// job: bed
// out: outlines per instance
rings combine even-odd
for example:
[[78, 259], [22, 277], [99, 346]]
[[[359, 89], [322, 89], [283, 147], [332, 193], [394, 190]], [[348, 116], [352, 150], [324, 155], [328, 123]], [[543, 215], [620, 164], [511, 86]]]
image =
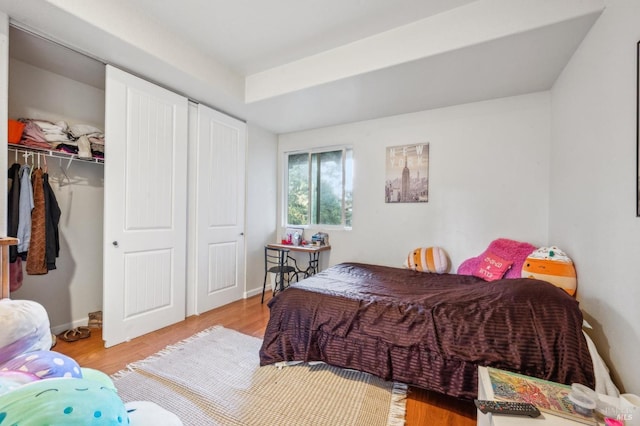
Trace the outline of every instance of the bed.
[[594, 388], [594, 370], [587, 343], [582, 332], [583, 319], [577, 301], [560, 288], [546, 282], [525, 278], [487, 282], [473, 276], [417, 272], [412, 270], [357, 263], [343, 263], [330, 268], [291, 286], [269, 302], [270, 315], [260, 353], [260, 365], [291, 361], [322, 361], [332, 365], [368, 372], [388, 380], [394, 380], [452, 396], [473, 399], [477, 394], [477, 366], [491, 366], [566, 384], [577, 382]]

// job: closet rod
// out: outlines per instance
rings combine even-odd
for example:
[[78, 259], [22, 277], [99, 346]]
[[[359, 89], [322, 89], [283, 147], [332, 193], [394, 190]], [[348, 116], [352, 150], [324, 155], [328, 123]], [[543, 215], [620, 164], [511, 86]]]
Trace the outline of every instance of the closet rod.
[[104, 159], [97, 158], [93, 158], [89, 159], [81, 158], [74, 154], [70, 154], [54, 150], [50, 150], [20, 146], [18, 146], [11, 144], [7, 144], [9, 151], [13, 151], [19, 154], [40, 154], [49, 156], [55, 158], [59, 158], [66, 159], [70, 161], [80, 161], [99, 164], [104, 164]]

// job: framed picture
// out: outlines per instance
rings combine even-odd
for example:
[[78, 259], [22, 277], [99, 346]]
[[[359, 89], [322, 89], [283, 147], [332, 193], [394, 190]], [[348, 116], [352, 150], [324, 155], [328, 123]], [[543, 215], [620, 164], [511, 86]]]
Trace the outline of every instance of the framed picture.
[[636, 190], [636, 216], [640, 218], [640, 40], [637, 44], [637, 50], [636, 52], [637, 62], [636, 66], [637, 70], [636, 101], [636, 167], [637, 171]]
[[385, 199], [385, 203], [422, 203], [428, 201], [428, 193], [429, 151], [429, 143], [418, 143], [414, 144], [388, 147], [386, 149], [386, 166]]

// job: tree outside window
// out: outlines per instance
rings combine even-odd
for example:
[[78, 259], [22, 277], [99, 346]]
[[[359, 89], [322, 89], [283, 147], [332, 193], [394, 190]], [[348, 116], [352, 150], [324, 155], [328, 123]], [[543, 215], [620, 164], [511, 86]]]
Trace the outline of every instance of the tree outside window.
[[287, 157], [287, 225], [331, 225], [351, 227], [352, 207], [352, 181], [353, 165], [352, 150], [347, 148], [322, 151], [289, 153]]

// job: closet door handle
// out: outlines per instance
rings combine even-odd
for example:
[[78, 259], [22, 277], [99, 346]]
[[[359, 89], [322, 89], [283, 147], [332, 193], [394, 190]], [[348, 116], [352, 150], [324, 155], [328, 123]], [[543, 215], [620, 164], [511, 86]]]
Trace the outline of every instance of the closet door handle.
[[116, 241], [114, 241], [112, 242], [113, 246], [117, 248], [118, 246], [118, 242]]

